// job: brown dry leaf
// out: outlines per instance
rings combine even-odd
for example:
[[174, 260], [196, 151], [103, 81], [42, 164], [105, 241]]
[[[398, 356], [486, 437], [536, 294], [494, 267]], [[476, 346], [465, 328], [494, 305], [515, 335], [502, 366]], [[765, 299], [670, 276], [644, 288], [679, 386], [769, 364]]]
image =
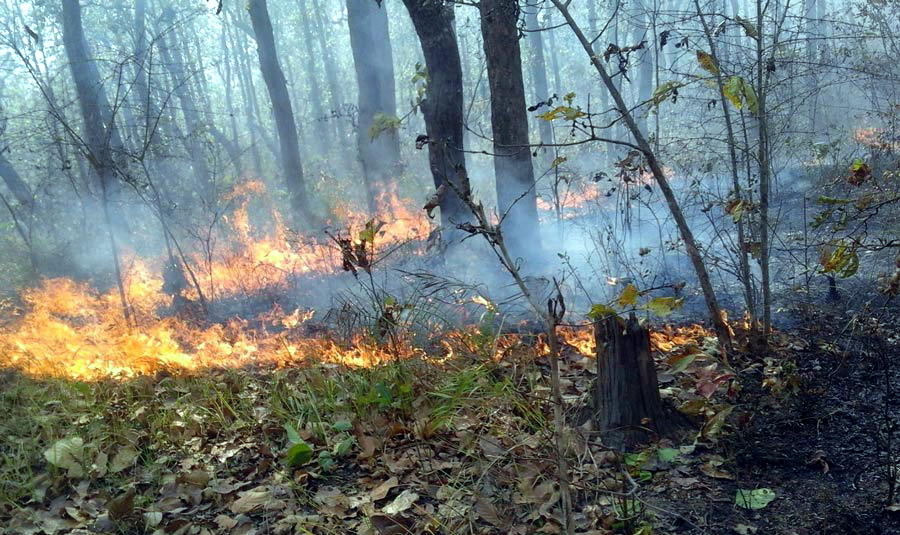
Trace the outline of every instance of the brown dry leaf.
[[394, 515], [410, 508], [419, 498], [419, 494], [411, 490], [407, 489], [398, 496], [389, 504], [382, 508], [382, 513], [389, 515]]
[[368, 459], [373, 457], [377, 446], [377, 443], [375, 438], [369, 435], [357, 435], [357, 441], [362, 451], [358, 455], [358, 459], [363, 460]]
[[357, 535], [403, 535], [409, 533], [412, 527], [409, 520], [401, 517], [394, 517], [382, 515], [374, 515], [368, 518], [368, 522], [363, 522]]
[[706, 475], [713, 478], [719, 479], [734, 480], [734, 476], [727, 472], [719, 469], [711, 463], [708, 462], [701, 465], [700, 470]]
[[370, 496], [373, 501], [377, 501], [385, 498], [390, 490], [395, 487], [399, 484], [399, 480], [396, 476], [392, 476], [391, 478], [377, 486], [370, 492]]
[[215, 517], [215, 521], [219, 528], [225, 530], [229, 530], [236, 526], [238, 523], [235, 519], [223, 514], [221, 514]]
[[258, 509], [265, 509], [269, 510], [276, 509], [283, 509], [286, 505], [284, 501], [273, 498], [271, 492], [267, 486], [258, 486], [253, 489], [246, 491], [240, 493], [240, 497], [232, 503], [229, 509], [236, 514], [245, 514]]
[[117, 522], [123, 522], [132, 518], [135, 514], [134, 502], [135, 490], [130, 488], [125, 494], [110, 500], [106, 506], [110, 520]]
[[210, 479], [210, 475], [205, 470], [197, 469], [179, 476], [179, 481], [191, 485], [198, 487], [205, 487]]
[[133, 465], [139, 456], [139, 452], [132, 446], [124, 446], [118, 450], [109, 463], [109, 472], [113, 473], [117, 473], [126, 469]]
[[343, 517], [347, 515], [351, 504], [350, 498], [343, 493], [339, 488], [333, 487], [322, 487], [316, 493], [313, 499], [319, 506], [318, 511], [327, 515], [338, 517]]
[[484, 497], [479, 495], [476, 500], [474, 506], [474, 510], [478, 517], [492, 525], [497, 526], [501, 526], [505, 524], [505, 521], [500, 518], [500, 515], [498, 510], [494, 504]]

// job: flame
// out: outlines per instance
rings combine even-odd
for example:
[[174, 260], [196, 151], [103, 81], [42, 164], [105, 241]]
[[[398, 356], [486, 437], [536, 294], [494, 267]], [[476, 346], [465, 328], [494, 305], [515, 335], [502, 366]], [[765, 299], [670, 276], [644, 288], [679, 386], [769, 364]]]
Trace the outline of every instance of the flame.
[[[277, 306], [255, 318], [235, 318], [224, 324], [204, 325], [187, 312], [167, 316], [164, 311], [173, 305], [173, 297], [163, 292], [162, 263], [129, 255], [122, 261], [123, 287], [130, 320], [126, 321], [118, 288], [102, 291], [66, 278], [47, 279], [21, 293], [22, 312], [6, 306], [13, 319], [0, 326], [0, 367], [17, 368], [30, 375], [93, 379], [108, 377], [124, 378], [162, 371], [189, 371], [214, 366], [283, 365], [312, 359], [354, 366], [371, 366], [391, 358], [414, 355], [417, 351], [405, 346], [386, 348], [368, 339], [356, 338], [349, 349], [323, 337], [308, 336], [306, 326], [315, 312], [301, 309], [286, 311]], [[188, 257], [189, 263], [208, 299], [284, 289], [299, 275], [337, 273], [341, 268], [340, 254], [333, 244], [291, 232], [275, 210], [270, 209], [268, 228], [254, 228], [250, 214], [250, 202], [266, 196], [262, 182], [246, 181], [222, 199], [235, 207], [224, 219], [223, 229], [209, 242], [223, 245]], [[384, 220], [375, 244], [384, 247], [428, 236], [431, 227], [428, 218], [390, 188], [378, 200], [380, 219]], [[367, 217], [343, 207], [342, 220], [353, 228], [364, 227]], [[183, 291], [183, 297], [194, 301], [198, 296], [194, 288]]]
[[893, 153], [900, 152], [900, 141], [895, 137], [891, 131], [885, 129], [869, 127], [867, 128], [859, 128], [854, 131], [852, 136], [855, 141], [872, 149], [880, 151]]

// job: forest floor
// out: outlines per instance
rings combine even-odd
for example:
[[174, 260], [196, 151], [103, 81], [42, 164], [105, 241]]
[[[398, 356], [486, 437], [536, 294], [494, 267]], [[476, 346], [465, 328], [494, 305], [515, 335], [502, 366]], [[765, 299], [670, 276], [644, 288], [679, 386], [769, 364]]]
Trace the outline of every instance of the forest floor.
[[[321, 363], [289, 368], [216, 369], [192, 374], [162, 373], [128, 379], [91, 382], [28, 377], [12, 369], [0, 373], [0, 533], [242, 534], [562, 533], [546, 346], [538, 335], [500, 335], [473, 328], [445, 342], [444, 357], [405, 358], [370, 368], [348, 368]], [[588, 419], [595, 364], [584, 343], [591, 335], [570, 330], [561, 358], [562, 384], [566, 408], [569, 475], [574, 493], [576, 534], [900, 534], [900, 510], [887, 504], [889, 470], [898, 468], [897, 367], [898, 311], [845, 310], [835, 307], [794, 307], [790, 330], [774, 335], [770, 354], [744, 350], [725, 362], [710, 348], [708, 332], [697, 327], [658, 327], [653, 337], [663, 397], [698, 422], [677, 439], [664, 438], [630, 452], [615, 452], [603, 445]], [[735, 325], [738, 345], [747, 346], [746, 334]]]

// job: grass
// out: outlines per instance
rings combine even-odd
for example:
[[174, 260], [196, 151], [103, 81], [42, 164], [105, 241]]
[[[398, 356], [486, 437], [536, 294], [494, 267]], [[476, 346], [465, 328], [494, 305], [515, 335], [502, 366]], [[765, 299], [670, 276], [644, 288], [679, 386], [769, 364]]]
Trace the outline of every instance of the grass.
[[[299, 472], [312, 472], [324, 482], [340, 483], [359, 475], [360, 438], [374, 437], [381, 452], [390, 452], [394, 443], [414, 441], [424, 466], [449, 487], [463, 489], [479, 480], [470, 474], [440, 467], [456, 461], [439, 460], [463, 454], [470, 458], [482, 456], [476, 442], [457, 443], [457, 423], [468, 429], [477, 420], [476, 436], [499, 436], [518, 427], [537, 432], [548, 423], [539, 406], [519, 391], [530, 387], [504, 376], [496, 362], [468, 358], [455, 362], [408, 359], [362, 369], [317, 365], [295, 369], [251, 370], [212, 370], [192, 375], [143, 376], [123, 381], [109, 379], [90, 383], [58, 379], [31, 378], [13, 371], [4, 372], [0, 409], [6, 417], [0, 421], [0, 524], [12, 522], [25, 532], [28, 525], [41, 526], [53, 512], [47, 505], [58, 499], [75, 509], [98, 510], [93, 518], [67, 519], [66, 526], [86, 526], [96, 522], [121, 533], [154, 532], [154, 527], [128, 515], [113, 519], [113, 498], [135, 491], [131, 508], [144, 514], [165, 508], [158, 496], [184, 484], [186, 475], [200, 470], [212, 481], [286, 482], [304, 508], [315, 508], [314, 494]], [[318, 453], [319, 464], [289, 468], [283, 458], [290, 426]], [[241, 494], [225, 494], [219, 505], [228, 514], [228, 502]], [[324, 532], [338, 528], [321, 525], [317, 531]], [[435, 523], [444, 523], [440, 514], [433, 513]]]

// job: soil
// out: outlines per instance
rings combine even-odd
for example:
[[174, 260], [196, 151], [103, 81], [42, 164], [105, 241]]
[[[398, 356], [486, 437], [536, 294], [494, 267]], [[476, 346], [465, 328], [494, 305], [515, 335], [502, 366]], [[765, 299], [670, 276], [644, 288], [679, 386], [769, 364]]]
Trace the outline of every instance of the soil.
[[[662, 509], [659, 531], [674, 533], [743, 533], [796, 535], [841, 534], [900, 534], [900, 511], [886, 506], [889, 494], [888, 459], [898, 464], [900, 377], [898, 311], [887, 309], [854, 311], [817, 308], [791, 311], [793, 328], [790, 334], [808, 343], [778, 362], [784, 370], [784, 393], [774, 398], [770, 390], [762, 387], [763, 374], [761, 365], [741, 378], [744, 386], [731, 419], [734, 431], [714, 449], [725, 461], [720, 467], [734, 479], [702, 478], [701, 490], [660, 492], [659, 501], [647, 500]], [[777, 498], [764, 508], [752, 511], [735, 506], [736, 489], [770, 488], [775, 491]], [[665, 515], [666, 511], [678, 511], [678, 515]]]

